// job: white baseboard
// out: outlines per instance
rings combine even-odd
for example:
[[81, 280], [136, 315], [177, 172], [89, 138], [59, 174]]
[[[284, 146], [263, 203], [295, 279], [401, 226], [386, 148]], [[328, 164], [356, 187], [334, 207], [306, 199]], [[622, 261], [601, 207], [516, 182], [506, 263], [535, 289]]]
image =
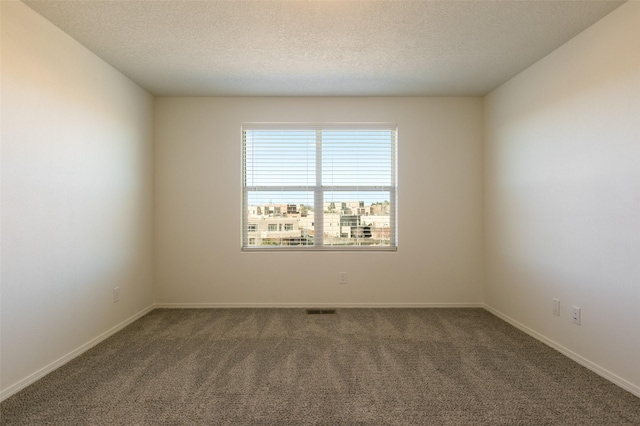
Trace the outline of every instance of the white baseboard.
[[156, 303], [155, 308], [184, 309], [200, 309], [223, 308], [484, 308], [483, 303], [350, 303], [346, 302], [336, 303], [306, 303], [301, 302], [297, 303]]
[[124, 328], [148, 313], [152, 311], [156, 306], [151, 305], [103, 333], [60, 358], [0, 392], [0, 402], [23, 389], [53, 371], [80, 355]]
[[519, 329], [534, 338], [555, 349], [572, 360], [585, 367], [620, 387], [628, 391], [636, 396], [640, 397], [640, 387], [622, 378], [591, 361], [565, 347], [517, 321], [485, 303], [484, 308], [489, 312]]

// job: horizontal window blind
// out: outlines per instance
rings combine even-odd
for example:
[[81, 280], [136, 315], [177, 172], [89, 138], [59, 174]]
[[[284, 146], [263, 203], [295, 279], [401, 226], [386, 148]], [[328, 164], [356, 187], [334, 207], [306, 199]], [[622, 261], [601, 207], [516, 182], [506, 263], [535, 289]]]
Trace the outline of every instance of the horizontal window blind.
[[384, 250], [395, 249], [397, 245], [397, 189], [396, 166], [397, 135], [396, 126], [388, 124], [336, 124], [314, 125], [268, 124], [246, 124], [242, 128], [243, 194], [242, 249], [341, 249]]

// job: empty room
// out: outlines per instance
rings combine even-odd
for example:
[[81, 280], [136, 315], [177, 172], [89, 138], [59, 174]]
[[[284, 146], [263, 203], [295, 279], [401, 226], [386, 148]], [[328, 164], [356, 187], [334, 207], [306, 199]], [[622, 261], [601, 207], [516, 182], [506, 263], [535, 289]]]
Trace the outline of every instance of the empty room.
[[0, 423], [10, 425], [133, 424], [640, 425], [640, 2], [631, 0], [513, 1], [257, 1], [1, 0], [0, 177]]

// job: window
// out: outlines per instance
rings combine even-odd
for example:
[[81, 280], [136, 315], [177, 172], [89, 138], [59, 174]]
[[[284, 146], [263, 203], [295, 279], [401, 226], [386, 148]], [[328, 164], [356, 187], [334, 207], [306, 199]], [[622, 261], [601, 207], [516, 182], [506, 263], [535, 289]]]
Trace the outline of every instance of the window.
[[[248, 124], [242, 128], [243, 170], [243, 249], [285, 249], [294, 246], [296, 250], [322, 249], [327, 250], [395, 250], [397, 246], [396, 126], [385, 124], [334, 124], [322, 125]], [[248, 232], [259, 231], [249, 239]]]

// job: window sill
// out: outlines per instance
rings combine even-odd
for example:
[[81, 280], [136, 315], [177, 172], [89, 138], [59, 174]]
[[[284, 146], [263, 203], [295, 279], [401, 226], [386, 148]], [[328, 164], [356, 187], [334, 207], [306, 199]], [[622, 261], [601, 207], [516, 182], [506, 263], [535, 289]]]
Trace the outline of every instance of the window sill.
[[299, 247], [245, 247], [241, 248], [241, 251], [246, 252], [307, 252], [311, 251], [320, 252], [396, 252], [398, 247], [365, 247], [359, 246], [337, 247], [321, 247], [307, 246], [303, 247], [297, 246]]

